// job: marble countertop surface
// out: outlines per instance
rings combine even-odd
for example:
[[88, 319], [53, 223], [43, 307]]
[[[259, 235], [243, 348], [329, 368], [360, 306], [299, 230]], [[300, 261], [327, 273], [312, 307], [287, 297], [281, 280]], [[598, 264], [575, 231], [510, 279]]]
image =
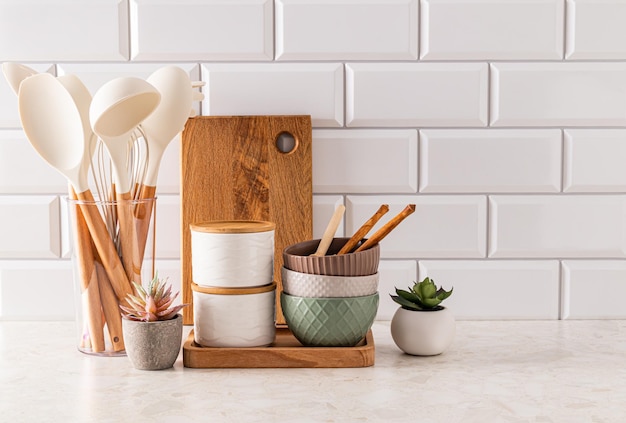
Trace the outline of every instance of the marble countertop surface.
[[377, 360], [372, 367], [348, 369], [191, 369], [183, 367], [182, 352], [172, 370], [142, 371], [134, 369], [127, 357], [104, 358], [84, 355], [75, 349], [74, 326], [72, 322], [0, 322], [0, 421], [13, 422], [405, 422], [482, 422], [593, 423], [626, 421], [626, 321], [459, 321], [456, 336], [450, 349], [438, 357], [415, 357], [403, 354], [392, 341], [388, 322], [375, 322], [373, 329]]

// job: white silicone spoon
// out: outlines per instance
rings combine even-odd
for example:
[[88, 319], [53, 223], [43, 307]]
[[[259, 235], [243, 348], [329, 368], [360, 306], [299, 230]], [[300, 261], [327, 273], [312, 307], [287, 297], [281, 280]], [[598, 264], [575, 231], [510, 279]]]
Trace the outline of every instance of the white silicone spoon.
[[157, 70], [148, 77], [147, 81], [153, 85], [161, 94], [161, 101], [153, 113], [142, 122], [141, 126], [146, 136], [148, 144], [148, 163], [145, 180], [140, 190], [140, 199], [147, 200], [136, 209], [138, 238], [143, 245], [147, 236], [153, 202], [148, 200], [156, 196], [156, 186], [159, 168], [164, 151], [171, 142], [182, 131], [189, 116], [194, 98], [193, 87], [187, 72], [177, 66], [167, 66]]
[[92, 97], [88, 89], [76, 75], [70, 74], [57, 77], [72, 97], [80, 116], [83, 132], [83, 139], [86, 147], [84, 150], [84, 156], [82, 164], [87, 168], [80, 171], [87, 173], [89, 169], [96, 145], [95, 136], [91, 127], [89, 119], [89, 110], [92, 99]]
[[20, 85], [22, 81], [31, 76], [38, 74], [38, 72], [31, 68], [25, 65], [17, 63], [9, 62], [5, 62], [2, 66], [3, 72], [7, 81], [16, 95], [18, 94]]
[[144, 120], [141, 125], [147, 137], [149, 152], [148, 166], [144, 185], [150, 187], [156, 187], [158, 172], [163, 153], [171, 141], [183, 130], [192, 106], [193, 96], [193, 87], [187, 72], [177, 66], [168, 66], [159, 69], [149, 76], [147, 81], [155, 87], [161, 94], [161, 101], [153, 113]]
[[[80, 265], [83, 293], [83, 306], [86, 311], [90, 342], [92, 351], [97, 352], [104, 351], [105, 347], [103, 333], [103, 321], [102, 316], [103, 310], [116, 305], [117, 301], [109, 302], [101, 301], [98, 277], [95, 266], [95, 259], [91, 239], [85, 219], [79, 206], [76, 204], [75, 217], [75, 238], [76, 248], [75, 255]], [[77, 76], [69, 74], [57, 77], [72, 97], [80, 116], [83, 132], [83, 142], [85, 143], [84, 154], [79, 174], [87, 173], [90, 167], [91, 160], [96, 146], [93, 132], [89, 123], [89, 108], [91, 100], [91, 95], [89, 91]], [[109, 331], [112, 339], [120, 338], [122, 332], [114, 330], [116, 326], [114, 322], [107, 320]], [[70, 188], [70, 198], [76, 199], [76, 193]], [[117, 342], [112, 342], [117, 348]]]
[[84, 166], [85, 152], [84, 133], [79, 112], [73, 98], [60, 81], [50, 74], [43, 73], [29, 77], [22, 82], [18, 96], [18, 108], [24, 132], [32, 145], [42, 158], [66, 177], [76, 193], [76, 197], [82, 201], [80, 206], [101, 259], [106, 269], [119, 301], [125, 304], [127, 294], [133, 293], [116, 251], [99, 212], [93, 201], [93, 196], [88, 186], [87, 175], [88, 166]]

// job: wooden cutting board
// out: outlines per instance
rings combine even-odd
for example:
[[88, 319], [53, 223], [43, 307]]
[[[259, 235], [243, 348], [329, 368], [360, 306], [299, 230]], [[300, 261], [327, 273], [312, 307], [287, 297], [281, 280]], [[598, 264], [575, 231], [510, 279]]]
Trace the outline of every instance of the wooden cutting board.
[[[276, 226], [275, 235], [274, 278], [278, 285], [277, 298], [282, 288], [281, 278], [282, 250], [288, 245], [312, 238], [312, 133], [310, 116], [201, 116], [189, 119], [182, 134], [181, 155], [181, 200], [182, 248], [181, 257], [183, 302], [191, 304], [193, 300], [191, 286], [192, 281], [190, 224], [213, 220], [261, 220], [274, 222]], [[292, 135], [295, 140], [295, 148], [286, 153], [278, 149], [277, 140], [284, 133]], [[184, 308], [184, 324], [193, 324], [193, 305]], [[277, 299], [276, 315], [278, 324], [285, 324], [280, 306]]]

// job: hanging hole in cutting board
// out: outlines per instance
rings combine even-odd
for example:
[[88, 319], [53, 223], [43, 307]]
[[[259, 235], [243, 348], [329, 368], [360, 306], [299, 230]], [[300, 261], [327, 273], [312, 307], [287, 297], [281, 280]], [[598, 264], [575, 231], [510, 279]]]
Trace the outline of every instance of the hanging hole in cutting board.
[[297, 148], [297, 141], [295, 137], [291, 133], [287, 132], [280, 132], [276, 138], [275, 143], [276, 147], [281, 153], [288, 154], [293, 153]]

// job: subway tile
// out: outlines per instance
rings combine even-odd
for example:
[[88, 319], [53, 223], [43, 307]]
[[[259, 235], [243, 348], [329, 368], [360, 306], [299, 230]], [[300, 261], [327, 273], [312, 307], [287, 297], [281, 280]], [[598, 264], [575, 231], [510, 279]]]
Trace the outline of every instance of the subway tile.
[[[313, 195], [313, 239], [321, 239], [330, 220], [337, 206], [345, 204], [342, 196], [320, 195]], [[344, 233], [344, 223], [342, 218], [336, 232], [336, 237], [349, 236]]]
[[445, 302], [457, 319], [495, 319], [499, 320], [516, 319], [559, 319], [559, 263], [555, 260], [535, 260], [517, 261], [505, 260], [451, 261], [421, 260], [419, 264], [419, 279], [421, 280], [427, 276], [434, 279], [435, 283], [447, 289], [454, 288], [452, 295]]
[[626, 319], [626, 310], [623, 299], [626, 295], [626, 265], [625, 261], [607, 260], [567, 260], [562, 262], [562, 282], [563, 302], [562, 318], [567, 319]]
[[158, 273], [159, 279], [164, 280], [171, 284], [173, 293], [179, 292], [179, 296], [175, 299], [173, 304], [182, 304], [182, 284], [181, 282], [182, 276], [180, 260], [170, 260], [157, 258], [155, 262], [155, 269]]
[[423, 0], [421, 4], [421, 43], [420, 50], [421, 58], [427, 60], [554, 60], [563, 58], [563, 44], [564, 8], [562, 0], [542, 0], [530, 2], [526, 0], [497, 1], [489, 0]]
[[180, 156], [181, 136], [179, 135], [170, 142], [163, 154], [160, 165], [157, 182], [157, 195], [160, 196], [166, 194], [180, 194], [180, 182], [181, 160]]
[[181, 232], [180, 213], [180, 197], [177, 195], [162, 195], [157, 198], [156, 223], [156, 236], [155, 240], [156, 244], [156, 257], [160, 259], [180, 259]]
[[[0, 129], [5, 128], [20, 128], [22, 127], [19, 116], [17, 95], [14, 92], [3, 74], [0, 77]], [[55, 69], [54, 65], [48, 64], [35, 64], [25, 63], [23, 64], [40, 73], [49, 72], [47, 73], [55, 74]], [[0, 62], [3, 61], [1, 53], [0, 54]]]
[[346, 65], [346, 124], [351, 127], [394, 126], [459, 126], [482, 127], [487, 125], [488, 101], [488, 66], [483, 63], [351, 63]]
[[379, 305], [376, 320], [391, 320], [396, 311], [400, 306], [391, 299], [390, 294], [395, 294], [395, 287], [403, 289], [417, 280], [417, 262], [412, 260], [381, 260], [379, 266]]
[[626, 216], [624, 212], [626, 205], [626, 195], [517, 196], [495, 195], [490, 197], [490, 223], [489, 256], [496, 258], [594, 258], [598, 257], [613, 258], [626, 258]]
[[584, 63], [501, 63], [491, 64], [491, 125], [498, 126], [626, 126], [626, 98], [623, 94], [626, 90], [626, 63]]
[[[163, 63], [100, 63], [96, 64], [84, 63], [66, 63], [57, 65], [57, 71], [59, 75], [73, 74], [80, 78], [93, 96], [100, 87], [111, 80], [120, 77], [135, 77], [146, 79], [156, 70], [165, 66], [177, 66], [188, 72], [191, 81], [200, 81], [200, 68], [198, 64], [194, 63]], [[193, 109], [199, 114], [200, 108], [200, 102], [193, 102]]]
[[0, 194], [46, 194], [67, 192], [68, 183], [64, 176], [42, 159], [30, 143], [22, 130], [0, 130]]
[[416, 204], [416, 211], [404, 219], [381, 243], [381, 258], [478, 258], [485, 257], [486, 247], [487, 204], [484, 196], [459, 195], [455, 196], [438, 195], [434, 196], [346, 196], [346, 233], [351, 235], [374, 214], [381, 204], [388, 204], [390, 209], [370, 232], [370, 236], [402, 210], [407, 204]]
[[566, 55], [567, 59], [603, 60], [626, 59], [626, 27], [624, 23], [626, 19], [626, 2], [622, 0], [567, 0], [566, 5], [567, 14]]
[[55, 196], [27, 196], [7, 195], [0, 197], [0, 245], [0, 259], [19, 258], [29, 259], [46, 258], [57, 258], [61, 255], [59, 198]]
[[420, 192], [433, 193], [455, 192], [464, 193], [493, 192], [559, 192], [561, 188], [561, 131], [556, 129], [533, 130], [529, 129], [514, 130], [502, 129], [451, 129], [447, 130], [424, 130], [420, 132]]
[[304, 2], [297, 0], [276, 0], [276, 59], [282, 60], [417, 60], [418, 0], [375, 0], [364, 3], [360, 0], [317, 0]]
[[182, 2], [174, 0], [153, 1], [149, 0], [130, 0], [131, 56], [133, 60], [145, 61], [174, 60], [181, 61], [238, 60], [271, 60], [273, 56], [273, 4], [271, 0], [217, 0]]
[[20, 261], [6, 261], [0, 260], [0, 320], [31, 320], [75, 320], [75, 303], [72, 267], [70, 260], [52, 260], [40, 261], [36, 260]]
[[417, 179], [418, 143], [417, 131], [413, 130], [313, 130], [313, 192], [318, 193], [415, 193], [417, 189]]
[[128, 33], [128, 0], [94, 0], [87, 2], [78, 2], [74, 0], [58, 0], [54, 1], [40, 0], [25, 1], [19, 0], [0, 0], [0, 14], [2, 21], [0, 28], [0, 61], [114, 61], [129, 60]]
[[626, 162], [626, 129], [568, 129], [564, 131], [564, 192], [626, 192], [626, 174], [623, 167]]
[[276, 114], [299, 115], [311, 115], [312, 123], [314, 127], [339, 127], [343, 125], [343, 65], [335, 63], [312, 63], [304, 64], [282, 63], [280, 64], [204, 64], [201, 70], [202, 78], [207, 84], [205, 88], [205, 99], [202, 104], [202, 115], [269, 115]]

